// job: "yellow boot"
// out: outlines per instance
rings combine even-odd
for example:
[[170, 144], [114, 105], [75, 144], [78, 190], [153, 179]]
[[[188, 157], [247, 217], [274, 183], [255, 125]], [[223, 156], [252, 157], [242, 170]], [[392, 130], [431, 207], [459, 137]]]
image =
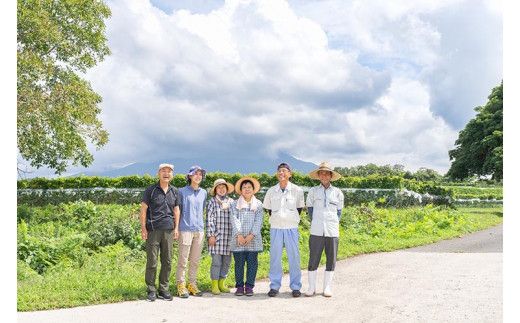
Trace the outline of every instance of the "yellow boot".
[[202, 296], [202, 292], [200, 291], [195, 283], [188, 283], [187, 289], [188, 289], [189, 294], [196, 296]]
[[214, 295], [219, 295], [221, 291], [220, 292], [219, 285], [218, 287], [219, 281], [217, 280], [212, 280], [211, 283], [211, 290]]
[[189, 296], [188, 289], [187, 291], [186, 286], [184, 282], [179, 282], [177, 285], [178, 296], [181, 298], [188, 298]]
[[225, 280], [224, 278], [220, 278], [218, 281], [218, 287], [220, 291], [221, 292], [225, 293], [229, 293], [230, 291], [230, 290], [225, 284]]

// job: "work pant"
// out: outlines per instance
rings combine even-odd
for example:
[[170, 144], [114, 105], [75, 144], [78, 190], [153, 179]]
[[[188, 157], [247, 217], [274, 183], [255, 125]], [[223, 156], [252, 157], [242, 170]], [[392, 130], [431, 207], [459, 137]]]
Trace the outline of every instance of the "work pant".
[[289, 229], [270, 229], [270, 269], [269, 273], [270, 283], [270, 288], [276, 290], [280, 290], [283, 272], [282, 267], [282, 255], [284, 244], [285, 246], [289, 263], [290, 289], [293, 290], [300, 290], [302, 285], [301, 282], [300, 256], [299, 251], [299, 233], [297, 228], [293, 228]]
[[326, 271], [334, 271], [336, 262], [339, 241], [338, 237], [330, 237], [310, 235], [309, 244], [310, 255], [309, 259], [308, 270], [311, 271], [317, 270], [324, 249], [325, 249], [326, 259]]
[[145, 277], [145, 284], [146, 282], [148, 292], [156, 292], [156, 286], [155, 284], [157, 268], [157, 259], [160, 253], [161, 267], [159, 277], [159, 291], [169, 291], [169, 278], [171, 270], [171, 263], [173, 244], [173, 230], [155, 230], [153, 231], [148, 231], [148, 236], [146, 242], [146, 251], [147, 257]]
[[179, 255], [178, 259], [176, 277], [177, 283], [185, 283], [185, 270], [189, 259], [188, 279], [190, 283], [196, 284], [198, 267], [199, 267], [200, 258], [203, 246], [204, 232], [197, 232], [183, 231], [179, 233]]

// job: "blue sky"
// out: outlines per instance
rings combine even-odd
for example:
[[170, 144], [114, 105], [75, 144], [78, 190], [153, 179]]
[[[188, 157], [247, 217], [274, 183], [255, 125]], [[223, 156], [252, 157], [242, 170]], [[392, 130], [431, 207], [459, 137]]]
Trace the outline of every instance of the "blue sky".
[[[452, 149], [458, 133], [474, 115], [474, 107], [485, 104], [492, 87], [498, 85], [502, 78], [502, 14], [500, 1], [235, 1], [179, 1], [111, 0], [112, 17], [107, 22], [107, 36], [112, 55], [87, 73], [86, 78], [103, 98], [101, 119], [110, 134], [110, 142], [102, 149], [94, 152], [95, 161], [91, 168], [97, 170], [121, 166], [134, 162], [174, 158], [196, 158], [254, 155], [276, 156], [280, 151], [316, 164], [325, 159], [340, 167], [369, 163], [384, 164], [403, 164], [407, 169], [432, 168], [444, 173], [449, 167], [448, 150]], [[71, 167], [69, 173], [80, 172], [83, 168]], [[34, 174], [52, 174], [47, 170], [40, 170]]]

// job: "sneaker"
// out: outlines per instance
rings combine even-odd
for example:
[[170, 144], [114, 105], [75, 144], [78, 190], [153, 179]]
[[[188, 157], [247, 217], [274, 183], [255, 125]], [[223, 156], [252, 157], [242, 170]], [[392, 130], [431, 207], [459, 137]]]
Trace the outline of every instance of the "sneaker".
[[248, 296], [253, 296], [254, 292], [253, 291], [253, 287], [246, 286], [245, 289], [245, 295]]
[[186, 288], [185, 283], [181, 282], [177, 284], [178, 296], [181, 298], [188, 298], [189, 296], [188, 290]]
[[270, 289], [269, 293], [268, 291], [268, 295], [269, 297], [273, 297], [275, 296], [279, 293], [278, 290], [272, 289]]
[[196, 296], [202, 296], [202, 292], [198, 289], [197, 285], [192, 283], [189, 283], [187, 287], [189, 294]]
[[153, 291], [149, 291], [147, 295], [147, 299], [152, 302], [156, 300], [157, 296], [156, 298], [156, 293]]
[[170, 301], [172, 300], [172, 295], [167, 291], [159, 291], [158, 295], [158, 299], [159, 298]]
[[301, 292], [298, 290], [293, 290], [292, 292], [292, 296], [295, 297], [299, 297], [301, 296]]
[[235, 290], [235, 295], [238, 296], [243, 296], [244, 294], [244, 288], [243, 286], [241, 287], [237, 287], [236, 292]]

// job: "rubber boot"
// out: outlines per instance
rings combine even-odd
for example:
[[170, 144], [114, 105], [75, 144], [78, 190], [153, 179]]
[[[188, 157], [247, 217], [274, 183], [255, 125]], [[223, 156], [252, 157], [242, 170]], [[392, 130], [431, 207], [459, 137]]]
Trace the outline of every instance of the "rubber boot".
[[316, 288], [316, 284], [317, 270], [313, 270], [315, 271], [308, 271], [308, 278], [309, 286], [307, 292], [304, 294], [307, 296], [313, 296], [315, 293]]
[[230, 289], [226, 286], [225, 282], [225, 278], [220, 278], [218, 281], [218, 287], [220, 291], [221, 292], [225, 293], [229, 293], [230, 291]]
[[332, 295], [331, 285], [334, 274], [334, 271], [325, 271], [324, 278], [324, 286], [323, 295], [326, 297], [331, 297]]
[[212, 294], [217, 295], [221, 294], [220, 293], [220, 290], [218, 285], [219, 281], [217, 280], [212, 280], [211, 283], [211, 290]]

